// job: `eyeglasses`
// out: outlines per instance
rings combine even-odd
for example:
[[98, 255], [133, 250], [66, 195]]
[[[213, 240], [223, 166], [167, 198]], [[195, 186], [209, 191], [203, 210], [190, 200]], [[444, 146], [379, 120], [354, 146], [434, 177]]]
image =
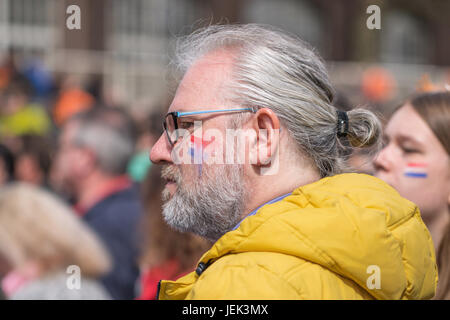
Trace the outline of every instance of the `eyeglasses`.
[[[173, 147], [180, 137], [178, 131], [179, 127], [178, 119], [183, 117], [193, 115], [211, 113], [227, 113], [244, 112], [248, 111], [249, 112], [256, 112], [257, 108], [241, 108], [237, 109], [230, 109], [216, 110], [200, 111], [178, 112], [171, 112], [166, 115], [164, 119], [163, 126], [167, 136], [168, 140], [172, 147]], [[181, 129], [186, 129], [185, 127]]]

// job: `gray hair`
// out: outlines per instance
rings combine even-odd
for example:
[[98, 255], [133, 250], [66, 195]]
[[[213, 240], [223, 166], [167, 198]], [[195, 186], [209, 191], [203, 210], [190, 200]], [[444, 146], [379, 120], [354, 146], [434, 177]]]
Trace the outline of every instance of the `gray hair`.
[[97, 107], [85, 112], [79, 113], [70, 119], [70, 121], [75, 121], [79, 126], [76, 131], [73, 143], [79, 146], [88, 147], [95, 154], [97, 163], [100, 169], [107, 173], [114, 175], [125, 174], [129, 160], [133, 154], [134, 150], [134, 134], [133, 123], [130, 117], [122, 110], [113, 108]]
[[344, 154], [349, 154], [347, 148], [375, 146], [379, 148], [381, 141], [381, 123], [373, 113], [364, 109], [355, 109], [348, 112], [349, 126], [346, 138], [337, 138], [337, 109], [332, 105], [334, 92], [323, 62], [310, 46], [296, 36], [288, 34], [271, 26], [252, 24], [244, 25], [213, 25], [196, 31], [178, 41], [174, 63], [178, 71], [184, 74], [192, 64], [204, 55], [217, 49], [228, 48], [236, 51], [233, 65], [232, 80], [224, 94], [234, 103], [250, 107], [269, 108], [273, 110], [296, 143], [296, 150], [312, 160], [322, 177], [329, 176], [346, 171]]

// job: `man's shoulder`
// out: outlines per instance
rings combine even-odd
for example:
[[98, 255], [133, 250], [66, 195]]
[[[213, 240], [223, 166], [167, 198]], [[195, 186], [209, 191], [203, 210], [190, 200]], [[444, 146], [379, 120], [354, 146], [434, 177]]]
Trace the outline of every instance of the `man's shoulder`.
[[110, 207], [121, 205], [133, 207], [136, 206], [140, 206], [139, 190], [138, 186], [134, 184], [126, 188], [116, 192], [101, 200], [97, 205], [102, 205]]
[[130, 187], [115, 193], [103, 199], [96, 204], [86, 213], [85, 218], [88, 221], [100, 219], [105, 219], [114, 221], [123, 219], [132, 220], [140, 216], [142, 209], [138, 191], [137, 191], [135, 186]]

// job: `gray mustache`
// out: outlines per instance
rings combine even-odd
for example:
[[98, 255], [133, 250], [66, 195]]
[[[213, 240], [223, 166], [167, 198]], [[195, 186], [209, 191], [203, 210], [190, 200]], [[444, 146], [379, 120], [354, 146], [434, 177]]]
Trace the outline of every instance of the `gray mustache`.
[[177, 183], [178, 183], [181, 181], [181, 177], [180, 173], [176, 167], [169, 165], [165, 165], [161, 172], [161, 176], [164, 180], [173, 181]]

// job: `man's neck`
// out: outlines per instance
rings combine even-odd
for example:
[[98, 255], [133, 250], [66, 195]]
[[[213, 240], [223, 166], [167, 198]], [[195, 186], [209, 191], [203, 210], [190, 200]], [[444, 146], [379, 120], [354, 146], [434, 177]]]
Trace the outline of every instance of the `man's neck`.
[[312, 183], [320, 179], [319, 174], [311, 170], [305, 170], [299, 174], [294, 174], [286, 172], [270, 176], [261, 176], [255, 177], [253, 182], [248, 184], [255, 186], [248, 188], [249, 192], [246, 206], [242, 216], [244, 218], [250, 213], [262, 205], [276, 198], [289, 193], [301, 186]]
[[79, 195], [77, 205], [78, 208], [84, 210], [82, 211], [87, 211], [100, 201], [110, 194], [118, 191], [125, 188], [131, 184], [130, 181], [126, 175], [113, 176], [100, 173], [94, 173], [83, 181], [79, 189]]

